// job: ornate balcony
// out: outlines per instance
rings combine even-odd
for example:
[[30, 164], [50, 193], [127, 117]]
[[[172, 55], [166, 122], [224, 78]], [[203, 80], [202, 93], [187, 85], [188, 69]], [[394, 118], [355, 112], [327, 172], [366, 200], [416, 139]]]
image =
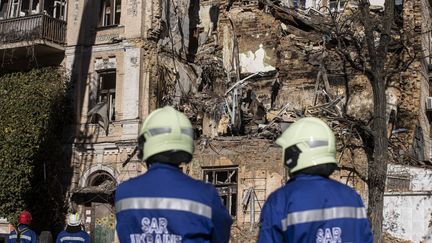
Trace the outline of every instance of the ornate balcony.
[[54, 47], [57, 45], [61, 47], [65, 44], [66, 30], [66, 22], [43, 14], [39, 14], [37, 15], [33, 15], [22, 17], [0, 20], [0, 49], [7, 49], [22, 46], [46, 44]]
[[62, 20], [51, 17], [45, 14], [37, 14], [26, 16], [0, 20], [0, 56], [3, 57], [0, 64], [4, 70], [21, 70], [32, 66], [58, 65], [63, 60], [66, 41], [66, 22]]

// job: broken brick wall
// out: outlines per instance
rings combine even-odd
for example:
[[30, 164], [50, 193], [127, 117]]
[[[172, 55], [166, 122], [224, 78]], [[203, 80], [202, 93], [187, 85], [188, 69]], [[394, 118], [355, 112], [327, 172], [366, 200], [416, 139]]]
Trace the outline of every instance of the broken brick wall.
[[[233, 137], [231, 138], [221, 138], [210, 140], [198, 140], [196, 146], [196, 150], [193, 161], [184, 169], [187, 173], [195, 178], [203, 179], [203, 169], [210, 168], [220, 169], [223, 168], [236, 168], [238, 171], [236, 182], [237, 182], [237, 199], [234, 203], [237, 210], [235, 218], [235, 225], [240, 226], [249, 225], [252, 219], [256, 225], [258, 222], [261, 209], [265, 200], [269, 194], [281, 186], [287, 179], [287, 174], [281, 160], [281, 150], [270, 141], [263, 139], [248, 139], [244, 137]], [[244, 200], [247, 192], [250, 188], [254, 188], [255, 198], [253, 218], [251, 216], [251, 203]]]
[[428, 1], [405, 1], [403, 14], [404, 20], [404, 28], [407, 33], [412, 33], [413, 39], [413, 53], [415, 52], [417, 57], [408, 70], [400, 75], [399, 88], [401, 92], [398, 103], [398, 119], [397, 124], [399, 128], [406, 128], [408, 133], [400, 135], [400, 139], [407, 141], [408, 150], [415, 159], [422, 160], [429, 160], [430, 156], [430, 122], [427, 116], [426, 109], [426, 100], [429, 95], [429, 75], [428, 68], [430, 48], [430, 31], [431, 26], [430, 15], [430, 6]]

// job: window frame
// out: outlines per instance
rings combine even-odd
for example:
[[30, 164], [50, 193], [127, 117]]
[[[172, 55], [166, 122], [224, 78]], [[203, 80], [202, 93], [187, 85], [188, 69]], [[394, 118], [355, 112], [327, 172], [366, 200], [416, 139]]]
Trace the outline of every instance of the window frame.
[[[97, 72], [98, 76], [97, 92], [96, 101], [95, 105], [103, 101], [103, 96], [107, 96], [108, 98], [108, 119], [110, 123], [116, 120], [116, 118], [115, 111], [116, 113], [115, 105], [116, 97], [117, 77], [117, 73], [116, 69], [108, 69], [100, 71]], [[114, 76], [114, 88], [104, 89], [102, 89], [103, 83], [103, 79], [104, 75], [109, 75], [111, 74], [115, 75]]]
[[[8, 15], [7, 13], [8, 18], [15, 18], [20, 17], [21, 8], [22, 0], [11, 0], [7, 3], [9, 4], [8, 9]], [[15, 13], [15, 14], [13, 13], [14, 11]]]
[[385, 187], [385, 191], [388, 192], [406, 192], [411, 191], [411, 190], [412, 184], [411, 186], [412, 179], [410, 175], [405, 173], [399, 174], [393, 173], [389, 173], [386, 178]]
[[[54, 1], [53, 2], [53, 18], [59, 19], [65, 21], [66, 21], [67, 15], [67, 1], [65, 0], [56, 0]], [[59, 16], [57, 16], [57, 9], [60, 9], [58, 10]]]
[[[215, 187], [219, 194], [221, 198], [222, 202], [230, 215], [234, 218], [236, 218], [238, 214], [238, 180], [239, 179], [238, 172], [238, 166], [227, 166], [225, 167], [202, 167], [202, 179], [203, 181], [211, 184]], [[222, 173], [227, 172], [227, 179], [223, 182], [218, 180], [217, 172]], [[210, 172], [212, 175], [211, 177], [209, 176]]]
[[[120, 25], [121, 15], [121, 6], [122, 8], [121, 0], [101, 0], [100, 8], [99, 21], [98, 27], [114, 27]], [[107, 14], [107, 3], [111, 4], [110, 5], [110, 12], [111, 13]], [[106, 21], [110, 21], [109, 23]], [[106, 16], [109, 15], [109, 17]]]

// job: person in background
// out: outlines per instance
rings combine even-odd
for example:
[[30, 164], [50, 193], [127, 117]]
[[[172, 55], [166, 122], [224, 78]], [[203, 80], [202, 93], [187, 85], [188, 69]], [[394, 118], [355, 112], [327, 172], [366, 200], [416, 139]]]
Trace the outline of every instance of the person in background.
[[32, 221], [32, 217], [29, 211], [23, 210], [20, 214], [18, 220], [18, 226], [16, 231], [16, 229], [11, 232], [8, 238], [7, 243], [37, 243], [38, 239], [36, 234], [30, 227], [30, 225]]
[[260, 222], [259, 243], [287, 242], [304, 243], [348, 242], [369, 243], [373, 242], [373, 238], [362, 199], [352, 188], [329, 178], [337, 167], [335, 137], [329, 126], [323, 121], [317, 118], [310, 117], [300, 119], [287, 128], [276, 142], [283, 150], [282, 157], [284, 165], [288, 168], [290, 179], [285, 185], [271, 194], [265, 203], [261, 213]]
[[65, 229], [66, 230], [61, 231], [57, 237], [56, 242], [57, 243], [91, 243], [89, 234], [85, 231], [84, 232], [83, 227], [81, 224], [80, 217], [78, 213], [70, 213], [67, 218], [67, 225]]
[[193, 128], [188, 118], [182, 113], [169, 106], [154, 111], [145, 119], [138, 140], [138, 157], [147, 163], [148, 171], [144, 174], [121, 183], [116, 190], [115, 201], [117, 223], [116, 228], [119, 239], [121, 243], [155, 242], [224, 243], [229, 242], [232, 220], [215, 188], [211, 185], [194, 179], [184, 174], [179, 167], [181, 163], [191, 162], [194, 149], [193, 138]]

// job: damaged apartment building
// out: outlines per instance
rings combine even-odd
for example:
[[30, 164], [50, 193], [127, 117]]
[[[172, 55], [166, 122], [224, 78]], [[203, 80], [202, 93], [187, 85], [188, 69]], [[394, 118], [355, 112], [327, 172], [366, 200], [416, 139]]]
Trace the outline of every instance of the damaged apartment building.
[[[232, 235], [233, 240], [249, 242], [256, 233], [261, 207], [269, 194], [285, 183], [289, 176], [281, 161], [281, 150], [273, 143], [284, 129], [300, 117], [315, 116], [323, 118], [335, 131], [338, 141], [338, 156], [342, 170], [333, 177], [352, 186], [366, 199], [367, 191], [364, 181], [368, 159], [356, 128], [356, 122], [367, 125], [373, 115], [372, 90], [365, 75], [347, 65], [335, 50], [335, 41], [325, 25], [332, 14], [348, 15], [356, 9], [355, 1], [311, 0], [147, 0], [70, 0], [66, 1], [0, 0], [0, 49], [5, 57], [12, 51], [25, 55], [27, 45], [34, 45], [42, 65], [63, 64], [70, 74], [73, 83], [76, 120], [71, 164], [74, 172], [68, 193], [69, 207], [79, 210], [95, 242], [115, 242], [113, 196], [117, 184], [145, 172], [146, 168], [136, 157], [137, 137], [141, 123], [152, 110], [165, 105], [172, 105], [186, 114], [194, 124], [196, 141], [194, 159], [190, 164], [182, 166], [183, 171], [193, 177], [211, 183], [217, 188], [224, 203], [234, 220]], [[431, 4], [425, 0], [396, 0], [398, 27], [412, 31], [412, 49], [419, 54], [407, 69], [396, 76], [387, 89], [387, 115], [392, 158], [385, 197], [385, 229], [394, 236], [417, 242], [431, 237], [432, 204], [430, 198], [432, 187], [429, 179], [432, 174], [430, 132], [432, 101], [429, 86], [431, 27]], [[371, 0], [371, 13], [379, 17], [383, 12], [383, 0]], [[396, 46], [390, 53], [398, 52]], [[415, 208], [417, 202], [424, 206]], [[407, 208], [412, 214], [404, 214]]]
[[[291, 123], [302, 116], [319, 116], [326, 120], [334, 129], [338, 137], [339, 158], [344, 169], [334, 178], [355, 187], [366, 200], [367, 192], [363, 179], [366, 174], [367, 157], [361, 146], [348, 146], [361, 140], [352, 130], [348, 118], [366, 123], [371, 120], [372, 104], [372, 91], [364, 74], [348, 67], [344, 71], [341, 58], [334, 52], [332, 38], [323, 33], [322, 25], [328, 14], [319, 6], [328, 6], [331, 12], [351, 12], [355, 5], [342, 1], [194, 1], [75, 1], [68, 4], [68, 44], [65, 50], [65, 63], [77, 85], [76, 101], [79, 127], [74, 144], [73, 164], [76, 172], [70, 189], [71, 207], [80, 209], [93, 238], [114, 241], [112, 194], [118, 183], [145, 172], [146, 168], [135, 156], [136, 140], [140, 124], [149, 112], [164, 105], [173, 105], [190, 117], [195, 128], [196, 150], [193, 162], [182, 167], [188, 175], [215, 185], [226, 207], [235, 220], [232, 232], [232, 238], [247, 241], [256, 233], [260, 211], [266, 197], [289, 178], [280, 160], [280, 149], [274, 145], [274, 139]], [[415, 43], [426, 58], [415, 60], [407, 71], [401, 73], [388, 89], [388, 118], [392, 144], [398, 148], [391, 151], [399, 160], [392, 161], [406, 169], [390, 166], [386, 202], [395, 212], [389, 211], [386, 223], [386, 230], [395, 236], [415, 241], [426, 239], [430, 233], [431, 206], [426, 206], [412, 215], [411, 223], [417, 214], [422, 214], [422, 228], [404, 225], [410, 215], [403, 215], [404, 206], [416, 200], [424, 201], [431, 189], [427, 182], [428, 172], [421, 176], [414, 172], [418, 168], [430, 168], [429, 75], [429, 35], [419, 34], [430, 28], [430, 4], [426, 1], [406, 1], [398, 3], [397, 8], [404, 21], [411, 24], [417, 32]], [[376, 16], [382, 14], [382, 2], [378, 2], [370, 8]], [[91, 9], [99, 10], [99, 15], [94, 15]]]

